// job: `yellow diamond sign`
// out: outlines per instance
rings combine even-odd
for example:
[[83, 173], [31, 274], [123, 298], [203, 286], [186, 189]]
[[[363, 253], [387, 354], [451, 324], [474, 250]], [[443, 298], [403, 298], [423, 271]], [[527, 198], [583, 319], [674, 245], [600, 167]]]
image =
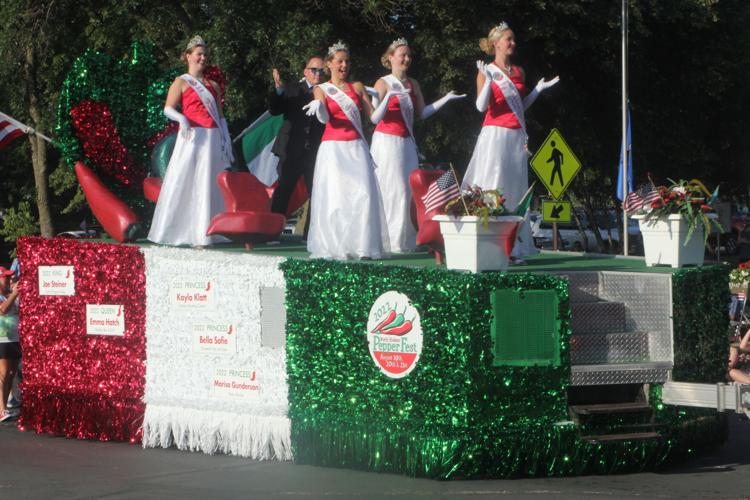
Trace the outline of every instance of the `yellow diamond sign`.
[[556, 128], [552, 130], [542, 145], [537, 151], [531, 160], [531, 167], [544, 185], [555, 199], [559, 199], [580, 169], [581, 164]]
[[542, 211], [543, 221], [548, 222], [566, 223], [571, 221], [572, 216], [571, 211], [571, 202], [565, 201], [544, 200], [542, 203]]

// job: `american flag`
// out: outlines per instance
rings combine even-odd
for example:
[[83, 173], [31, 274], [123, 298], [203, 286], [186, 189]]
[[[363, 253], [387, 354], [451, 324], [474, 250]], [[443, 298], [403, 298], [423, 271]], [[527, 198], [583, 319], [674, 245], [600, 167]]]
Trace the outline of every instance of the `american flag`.
[[658, 191], [657, 192], [649, 182], [641, 186], [636, 190], [628, 194], [623, 204], [623, 208], [628, 212], [639, 210], [645, 206], [649, 208], [652, 202], [660, 198]]
[[422, 200], [425, 206], [425, 214], [433, 210], [441, 208], [450, 200], [459, 195], [459, 188], [453, 173], [450, 170], [442, 175], [430, 185], [425, 195], [422, 196]]
[[0, 112], [0, 150], [4, 149], [9, 144], [15, 139], [25, 134], [25, 132], [17, 122], [8, 116]]

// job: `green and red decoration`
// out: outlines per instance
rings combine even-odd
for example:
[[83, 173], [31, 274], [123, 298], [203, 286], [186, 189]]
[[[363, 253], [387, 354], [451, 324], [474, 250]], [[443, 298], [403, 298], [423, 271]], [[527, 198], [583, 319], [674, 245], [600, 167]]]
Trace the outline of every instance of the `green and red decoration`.
[[[101, 182], [92, 184], [85, 193], [94, 214], [112, 210], [112, 206], [98, 206], [101, 200], [115, 198], [122, 200], [124, 206], [133, 208], [145, 218], [151, 209], [145, 205], [142, 188], [149, 171], [163, 175], [175, 142], [167, 139], [176, 132], [176, 126], [167, 120], [162, 111], [170, 84], [182, 71], [176, 69], [164, 70], [158, 64], [151, 45], [135, 42], [129, 57], [118, 59], [98, 51], [88, 50], [75, 61], [61, 89], [56, 130], [61, 151], [68, 164], [73, 168], [79, 161], [91, 170], [85, 174], [87, 178], [98, 177]], [[223, 93], [226, 86], [226, 80], [218, 67], [210, 67], [205, 74], [219, 84]], [[109, 227], [97, 216], [108, 234], [117, 239], [117, 234], [127, 238], [129, 233], [122, 227]], [[116, 219], [130, 218], [130, 214], [117, 214]]]

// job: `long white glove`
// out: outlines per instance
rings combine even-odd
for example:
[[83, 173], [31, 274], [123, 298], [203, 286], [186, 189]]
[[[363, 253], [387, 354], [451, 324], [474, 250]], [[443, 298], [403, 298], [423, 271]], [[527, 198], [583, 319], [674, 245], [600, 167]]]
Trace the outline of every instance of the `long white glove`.
[[314, 99], [306, 105], [301, 108], [305, 111], [307, 116], [311, 116], [315, 115], [319, 122], [323, 124], [327, 123], [329, 119], [327, 108], [323, 103], [323, 102], [317, 99]]
[[364, 86], [365, 90], [368, 95], [370, 95], [371, 99], [371, 103], [373, 107], [377, 107], [378, 106], [380, 102], [379, 95], [378, 91], [373, 87], [371, 86]]
[[559, 75], [550, 80], [546, 82], [544, 78], [539, 81], [535, 87], [523, 100], [524, 110], [529, 108], [534, 102], [536, 100], [540, 93], [549, 88], [550, 88], [559, 82]]
[[479, 112], [485, 112], [487, 109], [491, 92], [492, 75], [488, 72], [487, 65], [482, 61], [477, 61], [477, 70], [485, 75], [485, 82], [476, 99], [476, 107]]
[[446, 95], [434, 102], [430, 104], [425, 106], [422, 111], [420, 118], [423, 120], [428, 118], [434, 114], [441, 109], [444, 105], [452, 100], [462, 99], [466, 97], [466, 94], [455, 94], [453, 90], [450, 90]]
[[174, 108], [170, 106], [166, 106], [164, 109], [164, 115], [171, 119], [179, 124], [179, 132], [180, 136], [184, 139], [188, 139], [191, 131], [190, 123], [186, 117], [181, 113]]
[[222, 133], [223, 138], [222, 143], [222, 147], [227, 160], [231, 164], [235, 163], [235, 158], [233, 152], [232, 144], [228, 129], [227, 121], [225, 118], [221, 118], [220, 129]]
[[411, 89], [396, 90], [389, 88], [382, 100], [374, 110], [370, 117], [372, 123], [376, 125], [382, 120], [387, 110], [389, 100], [393, 96], [408, 95]]

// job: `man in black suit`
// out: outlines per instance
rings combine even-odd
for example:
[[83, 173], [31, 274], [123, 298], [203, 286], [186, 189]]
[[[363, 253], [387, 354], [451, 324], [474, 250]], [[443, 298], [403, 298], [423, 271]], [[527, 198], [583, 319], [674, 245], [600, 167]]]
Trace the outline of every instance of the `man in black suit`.
[[[324, 63], [322, 58], [313, 55], [307, 62], [304, 72], [304, 79], [298, 82], [284, 85], [277, 69], [273, 68], [273, 75], [275, 90], [271, 93], [269, 101], [269, 110], [272, 115], [284, 114], [284, 121], [271, 151], [279, 158], [279, 174], [278, 185], [272, 197], [272, 212], [285, 214], [291, 196], [300, 176], [304, 176], [304, 180], [309, 195], [311, 195], [316, 157], [324, 127], [315, 116], [307, 116], [302, 108], [313, 99], [313, 87], [323, 81]], [[308, 237], [309, 219], [309, 209], [304, 231], [304, 238]]]

